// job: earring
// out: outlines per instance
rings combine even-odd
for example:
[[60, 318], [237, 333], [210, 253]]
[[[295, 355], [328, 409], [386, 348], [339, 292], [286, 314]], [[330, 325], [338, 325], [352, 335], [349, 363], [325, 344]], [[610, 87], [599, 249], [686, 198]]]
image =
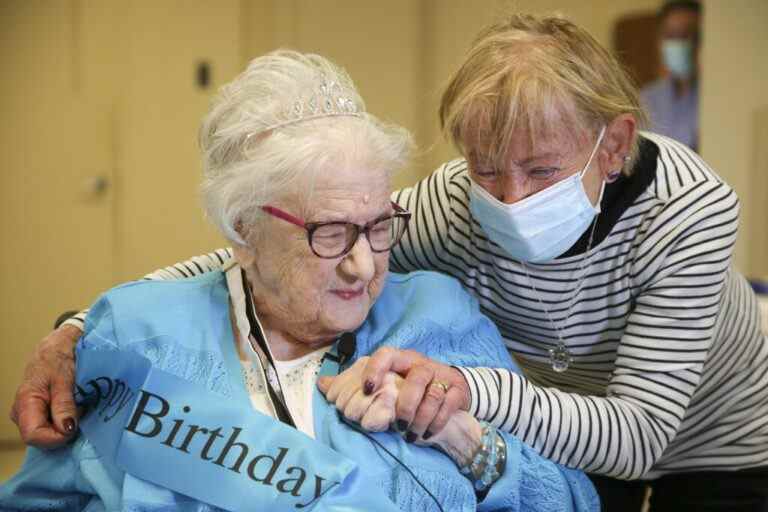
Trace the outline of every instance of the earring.
[[[620, 169], [608, 174], [606, 180], [607, 183], [612, 183], [616, 181], [620, 177], [621, 173], [621, 169]], [[630, 160], [630, 156], [626, 154], [623, 158], [623, 160], [625, 164], [629, 162]]]

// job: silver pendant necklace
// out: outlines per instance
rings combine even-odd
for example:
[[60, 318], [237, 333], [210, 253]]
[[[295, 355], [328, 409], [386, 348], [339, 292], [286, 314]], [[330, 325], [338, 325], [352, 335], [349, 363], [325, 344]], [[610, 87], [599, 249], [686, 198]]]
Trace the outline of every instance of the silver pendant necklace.
[[[552, 370], [557, 373], [562, 373], [568, 370], [574, 359], [569, 349], [565, 343], [564, 337], [559, 324], [554, 321], [547, 307], [541, 298], [540, 293], [530, 275], [525, 262], [521, 261], [521, 265], [537, 300], [544, 311], [548, 321], [554, 329], [558, 337], [558, 341], [555, 347], [547, 349], [549, 360]], [[572, 307], [583, 286], [586, 267], [585, 263], [591, 262], [592, 256], [587, 257], [592, 246], [598, 215], [593, 221], [586, 249], [581, 259], [579, 270], [579, 275], [576, 288], [570, 300], [566, 309], [565, 319], [569, 318]], [[537, 344], [541, 347], [542, 344]]]

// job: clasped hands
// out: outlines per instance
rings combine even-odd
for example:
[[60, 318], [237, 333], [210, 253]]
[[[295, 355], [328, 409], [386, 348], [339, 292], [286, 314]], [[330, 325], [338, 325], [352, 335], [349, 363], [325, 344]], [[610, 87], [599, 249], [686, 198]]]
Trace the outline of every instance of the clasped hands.
[[[369, 431], [385, 431], [394, 423], [409, 441], [437, 443], [446, 439], [445, 428], [454, 417], [453, 426], [477, 423], [471, 416], [463, 411], [469, 409], [469, 388], [463, 376], [458, 370], [434, 361], [414, 351], [383, 347], [369, 357], [361, 358], [350, 368], [336, 377], [321, 377], [317, 384], [329, 401], [333, 403], [350, 419]], [[65, 325], [50, 334], [38, 349], [38, 356], [27, 365], [23, 384], [18, 391], [9, 417], [17, 424], [24, 442], [42, 448], [54, 448], [67, 442], [76, 435], [78, 414], [71, 391], [74, 383], [74, 346], [81, 333], [79, 329]]]
[[414, 351], [384, 347], [375, 352], [372, 356], [360, 358], [349, 368], [335, 377], [320, 377], [317, 384], [321, 392], [349, 420], [358, 423], [366, 430], [378, 432], [388, 430], [394, 424], [397, 430], [404, 434], [407, 441], [440, 446], [461, 466], [479, 440], [481, 429], [478, 422], [465, 411], [469, 408], [469, 388], [463, 376], [457, 369], [436, 362]]

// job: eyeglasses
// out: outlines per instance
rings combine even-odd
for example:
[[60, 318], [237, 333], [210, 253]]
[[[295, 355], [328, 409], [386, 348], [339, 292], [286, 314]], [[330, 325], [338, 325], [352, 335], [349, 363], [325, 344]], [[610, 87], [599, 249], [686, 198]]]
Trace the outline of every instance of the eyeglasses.
[[307, 239], [313, 253], [320, 258], [332, 259], [345, 255], [353, 248], [361, 233], [364, 233], [373, 252], [379, 253], [388, 251], [400, 240], [411, 217], [411, 213], [394, 203], [391, 203], [395, 213], [380, 217], [363, 225], [346, 222], [306, 222], [275, 207], [267, 205], [260, 207], [263, 211], [273, 216], [307, 230]]

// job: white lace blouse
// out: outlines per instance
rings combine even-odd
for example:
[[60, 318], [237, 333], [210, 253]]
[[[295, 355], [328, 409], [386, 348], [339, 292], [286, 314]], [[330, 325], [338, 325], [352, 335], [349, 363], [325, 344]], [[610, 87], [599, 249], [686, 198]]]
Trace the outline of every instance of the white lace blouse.
[[282, 389], [285, 402], [296, 424], [296, 428], [314, 438], [312, 403], [313, 392], [324, 354], [330, 349], [330, 345], [293, 360], [281, 361], [275, 360], [277, 375], [268, 364], [262, 365], [259, 358], [264, 358], [255, 340], [250, 336], [250, 327], [246, 314], [246, 299], [242, 284], [241, 268], [233, 262], [225, 268], [228, 287], [235, 317], [237, 332], [236, 341], [239, 345], [239, 353], [245, 355], [246, 359], [241, 358], [244, 378], [251, 402], [255, 410], [273, 417], [278, 417], [269, 396], [265, 381], [265, 373], [261, 368], [266, 368], [266, 375], [274, 390]]

